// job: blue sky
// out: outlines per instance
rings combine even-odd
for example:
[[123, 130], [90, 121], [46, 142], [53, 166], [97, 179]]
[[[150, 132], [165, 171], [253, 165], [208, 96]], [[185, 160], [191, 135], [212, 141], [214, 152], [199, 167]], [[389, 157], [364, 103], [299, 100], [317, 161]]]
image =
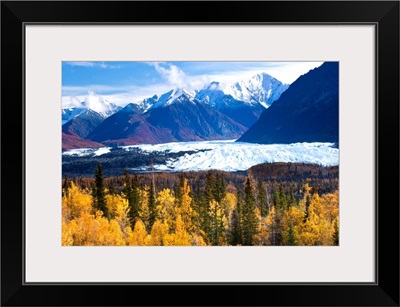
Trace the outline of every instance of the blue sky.
[[63, 106], [72, 105], [74, 101], [83, 101], [89, 96], [97, 96], [122, 106], [132, 102], [136, 102], [151, 96], [164, 93], [173, 88], [182, 88], [190, 90], [200, 89], [212, 81], [218, 81], [222, 83], [231, 84], [243, 80], [247, 80], [258, 73], [265, 72], [284, 83], [290, 84], [303, 74], [316, 67], [320, 66], [323, 62], [62, 62], [62, 88]]

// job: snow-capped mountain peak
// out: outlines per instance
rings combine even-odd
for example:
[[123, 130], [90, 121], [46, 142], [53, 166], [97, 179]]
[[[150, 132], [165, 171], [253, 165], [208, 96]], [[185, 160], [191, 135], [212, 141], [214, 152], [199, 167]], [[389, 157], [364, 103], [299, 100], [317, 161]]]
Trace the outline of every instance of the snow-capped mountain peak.
[[88, 95], [83, 103], [87, 108], [92, 110], [98, 113], [104, 117], [105, 118], [109, 116], [114, 113], [117, 109], [121, 109], [119, 107], [100, 96], [94, 95]]
[[287, 89], [289, 85], [285, 84], [265, 73], [261, 73], [252, 77], [251, 79], [237, 82], [230, 86], [214, 81], [207, 85], [196, 94], [196, 98], [201, 101], [205, 102], [218, 109], [228, 107], [237, 107], [242, 105], [257, 106], [261, 106], [264, 108], [268, 108], [272, 103], [274, 101], [279, 98], [283, 91]]
[[77, 98], [71, 99], [69, 101], [74, 101], [73, 105], [69, 105], [62, 109], [62, 125], [74, 118], [84, 113], [85, 111], [90, 110], [99, 114], [101, 117], [106, 118], [121, 109], [121, 107], [115, 104], [110, 102], [102, 97], [90, 92], [83, 101], [79, 102], [78, 103]]
[[237, 82], [230, 87], [225, 89], [225, 93], [230, 95], [237, 100], [243, 101], [252, 105], [256, 104], [260, 104], [267, 109], [273, 102], [273, 101], [277, 100], [280, 96], [289, 86], [288, 84], [284, 84], [278, 80], [271, 76], [266, 73], [261, 73], [256, 75], [255, 75], [250, 79]]
[[152, 109], [167, 106], [173, 103], [187, 101], [193, 101], [194, 98], [196, 93], [182, 89], [173, 89], [158, 97], [157, 95], [153, 96], [152, 100], [152, 104], [150, 104], [144, 109], [144, 113]]
[[62, 109], [62, 125], [63, 125], [67, 122], [83, 113], [86, 109], [84, 108], [73, 107], [70, 107]]

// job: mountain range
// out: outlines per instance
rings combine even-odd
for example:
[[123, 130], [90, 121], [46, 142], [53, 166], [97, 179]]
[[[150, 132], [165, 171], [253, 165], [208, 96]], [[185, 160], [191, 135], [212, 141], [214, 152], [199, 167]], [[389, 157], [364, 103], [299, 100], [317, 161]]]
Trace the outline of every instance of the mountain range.
[[195, 141], [236, 139], [240, 142], [260, 143], [264, 144], [306, 142], [338, 142], [338, 62], [326, 62], [320, 66], [301, 76], [289, 86], [265, 73], [259, 74], [246, 81], [241, 81], [229, 86], [216, 81], [209, 83], [200, 90], [190, 91], [183, 89], [173, 89], [161, 95], [155, 95], [134, 103], [129, 103], [122, 108], [102, 99], [97, 107], [92, 108], [93, 104], [83, 102], [79, 105], [62, 111], [63, 150], [75, 148], [123, 145], [150, 144]]
[[[104, 100], [100, 101], [95, 109], [86, 107], [87, 103], [83, 102], [79, 106], [62, 110], [63, 149], [79, 148], [75, 144], [78, 139], [80, 144], [86, 141], [94, 142], [97, 147], [100, 143], [106, 145], [131, 145], [141, 143], [159, 143], [175, 141], [185, 141], [235, 139], [239, 137], [257, 120], [261, 113], [273, 103], [289, 86], [270, 76], [266, 72], [255, 76], [249, 80], [238, 82], [230, 86], [214, 81], [197, 91], [188, 91], [184, 89], [173, 89], [161, 95], [155, 95], [138, 102], [127, 104], [123, 109]], [[70, 138], [72, 134], [76, 138]]]
[[214, 139], [214, 140], [230, 138], [234, 139], [239, 137], [248, 129], [241, 125], [209, 105], [196, 99], [189, 93], [182, 90], [177, 91], [173, 90], [164, 95], [150, 108], [146, 112], [140, 113], [135, 104], [129, 104], [123, 109], [107, 118], [101, 123], [88, 135], [88, 139], [108, 145], [130, 145], [144, 143], [149, 143], [153, 144], [180, 141], [196, 141]]

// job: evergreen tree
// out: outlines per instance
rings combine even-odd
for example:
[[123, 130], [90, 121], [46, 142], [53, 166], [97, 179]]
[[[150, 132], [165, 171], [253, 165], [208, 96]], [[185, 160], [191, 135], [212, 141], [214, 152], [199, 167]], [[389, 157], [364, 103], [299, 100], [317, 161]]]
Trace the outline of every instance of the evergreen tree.
[[226, 238], [226, 237], [224, 229], [224, 221], [226, 218], [220, 204], [217, 201], [213, 200], [210, 204], [210, 210], [209, 214], [210, 218], [210, 227], [208, 235], [209, 238], [209, 242], [213, 245], [220, 245], [223, 241], [225, 244]]
[[234, 246], [243, 244], [242, 237], [242, 194], [240, 190], [238, 190], [237, 195], [237, 204], [232, 213], [232, 216], [229, 227], [229, 244]]
[[279, 191], [279, 202], [280, 204], [279, 208], [282, 209], [283, 212], [287, 210], [287, 200], [286, 196], [285, 191], [282, 184], [280, 184]]
[[182, 201], [182, 189], [184, 185], [185, 178], [183, 173], [182, 172], [179, 176], [179, 180], [178, 184], [175, 189], [176, 200], [178, 205], [180, 205]]
[[134, 211], [132, 205], [133, 201], [132, 200], [132, 189], [131, 180], [129, 172], [125, 169], [124, 173], [123, 186], [123, 192], [128, 203], [130, 209], [129, 214], [129, 219], [133, 229], [135, 222], [135, 218], [138, 216], [134, 214]]
[[208, 171], [206, 175], [205, 188], [204, 194], [201, 211], [201, 218], [200, 216], [201, 224], [201, 229], [202, 229], [208, 238], [209, 234], [209, 233], [211, 225], [211, 219], [209, 214], [210, 210], [210, 205], [213, 200], [214, 200], [213, 195], [214, 178], [212, 172]]
[[288, 233], [287, 245], [290, 246], [294, 246], [295, 244], [295, 234], [293, 228], [293, 226], [289, 226]]
[[123, 192], [125, 196], [125, 197], [128, 201], [129, 204], [132, 196], [132, 190], [130, 176], [128, 171], [126, 170], [124, 171], [123, 188]]
[[219, 203], [221, 203], [222, 199], [226, 196], [226, 183], [223, 176], [222, 175], [217, 173], [214, 181], [213, 192], [213, 198]]
[[153, 225], [156, 219], [157, 214], [156, 209], [156, 195], [154, 183], [155, 182], [151, 181], [149, 192], [148, 206], [149, 208], [149, 215], [148, 232], [150, 232]]
[[309, 213], [309, 207], [311, 203], [311, 195], [309, 194], [306, 195], [305, 207], [305, 211], [304, 222], [307, 220]]
[[290, 188], [289, 197], [288, 204], [289, 206], [293, 206], [297, 204], [296, 200], [294, 195], [293, 188]]
[[200, 184], [200, 180], [201, 179], [197, 178], [194, 187], [195, 187], [193, 191], [193, 208], [200, 217], [200, 214], [201, 208], [200, 204], [202, 200], [202, 196]]
[[141, 200], [140, 193], [139, 178], [137, 174], [135, 174], [131, 180], [131, 186], [130, 207], [132, 221], [136, 218], [138, 218], [140, 213], [140, 198]]
[[115, 195], [117, 194], [115, 188], [114, 184], [114, 180], [111, 178], [108, 182], [108, 186], [107, 184], [108, 189], [108, 193], [111, 195]]
[[258, 202], [257, 202], [259, 210], [260, 210], [261, 217], [265, 217], [268, 213], [267, 202], [267, 196], [266, 191], [264, 188], [261, 178], [258, 179], [257, 190], [257, 198]]
[[254, 194], [253, 187], [248, 176], [245, 182], [245, 193], [244, 197], [243, 216], [243, 245], [254, 245], [254, 238], [257, 233], [258, 229], [258, 222], [257, 215], [255, 211], [256, 207], [256, 203]]
[[109, 218], [109, 216], [106, 204], [105, 195], [104, 179], [103, 174], [102, 167], [100, 163], [98, 163], [96, 168], [95, 175], [95, 179], [94, 184], [92, 189], [92, 193], [94, 205], [94, 208], [103, 212], [103, 214], [105, 217]]
[[205, 199], [208, 205], [214, 198], [213, 192], [214, 188], [214, 179], [213, 175], [211, 171], [208, 171], [206, 175], [205, 192]]
[[126, 169], [124, 173], [123, 186], [123, 192], [128, 203], [129, 207], [129, 219], [132, 227], [135, 225], [136, 221], [139, 217], [140, 207], [140, 199], [139, 180], [137, 174], [132, 177]]

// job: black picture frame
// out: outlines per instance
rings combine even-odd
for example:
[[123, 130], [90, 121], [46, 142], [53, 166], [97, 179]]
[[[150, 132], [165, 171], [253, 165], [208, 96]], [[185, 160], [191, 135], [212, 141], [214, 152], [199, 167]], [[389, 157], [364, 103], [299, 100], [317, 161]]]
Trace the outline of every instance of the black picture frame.
[[[186, 1], [109, 1], [2, 1], [1, 9], [1, 306], [228, 306], [399, 306], [399, 36], [399, 1]], [[285, 284], [242, 283], [222, 284], [217, 283], [115, 284], [104, 283], [94, 284], [25, 284], [23, 275], [24, 269], [24, 193], [25, 189], [24, 166], [24, 144], [25, 140], [24, 123], [24, 27], [26, 23], [61, 24], [77, 23], [84, 24], [118, 23], [215, 24], [344, 24], [371, 24], [376, 26], [376, 166], [376, 282], [364, 284], [357, 283]]]

